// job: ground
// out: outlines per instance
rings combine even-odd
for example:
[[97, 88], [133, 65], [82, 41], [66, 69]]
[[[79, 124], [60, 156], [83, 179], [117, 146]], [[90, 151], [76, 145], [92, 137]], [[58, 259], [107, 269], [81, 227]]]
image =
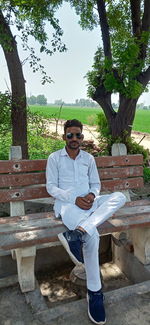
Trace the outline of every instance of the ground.
[[[80, 266], [76, 267], [72, 266], [65, 269], [58, 269], [52, 273], [37, 274], [37, 277], [42, 295], [44, 296], [49, 307], [51, 308], [58, 305], [77, 300], [86, 296], [86, 280], [84, 267]], [[105, 263], [101, 266], [101, 271], [103, 279], [103, 291], [105, 292], [123, 287], [128, 286], [132, 284], [127, 278], [113, 262]]]

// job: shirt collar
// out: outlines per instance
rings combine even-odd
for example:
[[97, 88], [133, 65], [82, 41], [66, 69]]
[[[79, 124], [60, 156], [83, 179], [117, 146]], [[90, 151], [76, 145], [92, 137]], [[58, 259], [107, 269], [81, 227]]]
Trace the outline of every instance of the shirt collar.
[[65, 148], [65, 146], [61, 151], [61, 156], [66, 156], [67, 155], [68, 157], [68, 154]]
[[[61, 156], [69, 156], [67, 152], [65, 146], [61, 151]], [[82, 157], [83, 153], [84, 152], [80, 149], [79, 153], [77, 157], [81, 157], [80, 156]]]

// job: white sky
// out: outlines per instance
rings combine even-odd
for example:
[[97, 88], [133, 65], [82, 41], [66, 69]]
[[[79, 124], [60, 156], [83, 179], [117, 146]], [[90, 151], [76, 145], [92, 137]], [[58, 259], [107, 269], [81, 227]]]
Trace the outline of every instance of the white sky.
[[[60, 20], [60, 24], [64, 32], [63, 40], [69, 50], [64, 53], [56, 53], [51, 57], [44, 54], [40, 55], [42, 59], [42, 63], [45, 67], [46, 72], [53, 79], [54, 83], [42, 85], [40, 73], [33, 73], [31, 69], [27, 63], [23, 66], [24, 74], [26, 81], [26, 86], [27, 96], [33, 95], [44, 94], [49, 102], [53, 102], [57, 99], [61, 99], [65, 102], [72, 103], [77, 99], [83, 98], [87, 98], [87, 86], [86, 88], [87, 81], [84, 77], [89, 69], [90, 71], [91, 69], [94, 54], [100, 41], [100, 32], [99, 28], [94, 29], [94, 31], [82, 31], [81, 27], [78, 24], [78, 18], [75, 13], [67, 3], [59, 10], [58, 17]], [[4, 91], [8, 88], [10, 88], [9, 78], [7, 70], [7, 66], [1, 49], [0, 48], [1, 64], [1, 78], [0, 91]], [[150, 92], [144, 94], [140, 97], [139, 102], [150, 106]], [[20, 57], [21, 61], [25, 59], [28, 53], [23, 52], [19, 42], [19, 37], [17, 39]], [[35, 42], [31, 44], [38, 51], [38, 46]], [[117, 102], [117, 97], [113, 96], [113, 101]]]

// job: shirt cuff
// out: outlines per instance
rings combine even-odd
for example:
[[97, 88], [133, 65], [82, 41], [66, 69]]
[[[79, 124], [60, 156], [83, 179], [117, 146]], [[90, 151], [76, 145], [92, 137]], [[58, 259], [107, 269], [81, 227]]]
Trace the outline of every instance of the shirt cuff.
[[95, 195], [95, 197], [99, 195], [99, 190], [91, 188], [89, 193], [91, 193]]
[[73, 204], [75, 204], [76, 198], [77, 196], [73, 193], [69, 195], [69, 202]]

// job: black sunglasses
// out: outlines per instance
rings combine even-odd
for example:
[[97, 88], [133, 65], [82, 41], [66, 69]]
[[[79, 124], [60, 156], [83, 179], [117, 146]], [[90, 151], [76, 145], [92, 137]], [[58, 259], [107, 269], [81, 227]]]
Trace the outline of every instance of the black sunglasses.
[[80, 133], [67, 133], [66, 136], [67, 139], [71, 139], [75, 136], [77, 137], [75, 138], [81, 139], [83, 136], [83, 134], [79, 132]]

